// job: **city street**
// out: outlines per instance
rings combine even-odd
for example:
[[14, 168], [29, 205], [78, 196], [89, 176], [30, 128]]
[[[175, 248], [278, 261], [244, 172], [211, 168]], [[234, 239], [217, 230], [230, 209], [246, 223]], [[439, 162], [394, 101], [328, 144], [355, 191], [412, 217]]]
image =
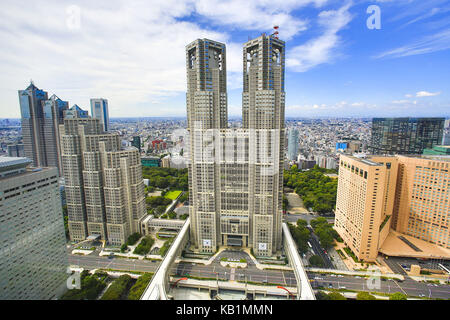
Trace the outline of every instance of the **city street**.
[[[418, 297], [423, 296], [438, 299], [450, 299], [450, 285], [441, 285], [417, 282], [407, 277], [403, 282], [392, 280], [385, 280], [373, 281], [366, 278], [351, 276], [313, 273], [307, 272], [312, 285], [316, 288], [319, 286], [326, 288], [333, 287], [335, 290], [340, 288], [349, 290], [379, 292], [390, 294], [396, 292], [401, 292], [411, 296]], [[263, 283], [274, 283], [283, 284], [287, 286], [296, 286], [295, 274], [291, 271], [265, 270], [260, 270], [253, 266], [245, 269], [233, 269], [226, 267], [222, 267], [219, 263], [214, 263], [209, 266], [182, 262], [171, 267], [171, 275], [181, 277], [187, 275], [195, 277], [208, 278], [216, 278], [230, 280], [232, 272], [236, 281], [247, 281]], [[160, 262], [153, 262], [145, 260], [123, 259], [119, 259], [115, 258], [110, 260], [104, 257], [69, 255], [69, 264], [89, 269], [101, 268], [127, 271], [150, 272], [155, 272]], [[373, 286], [368, 288], [371, 283]]]

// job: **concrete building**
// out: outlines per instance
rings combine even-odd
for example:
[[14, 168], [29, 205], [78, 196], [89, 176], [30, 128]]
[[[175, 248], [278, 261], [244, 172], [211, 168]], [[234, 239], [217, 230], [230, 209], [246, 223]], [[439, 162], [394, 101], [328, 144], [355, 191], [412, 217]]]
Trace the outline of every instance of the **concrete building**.
[[67, 288], [66, 284], [68, 261], [66, 250], [66, 241], [58, 183], [58, 173], [56, 168], [30, 168], [31, 160], [24, 158], [18, 158], [0, 157], [0, 300], [25, 300], [32, 299], [45, 300], [57, 298], [63, 294]]
[[[449, 172], [450, 158], [446, 157], [420, 156], [413, 157], [401, 156], [372, 156], [364, 158], [342, 155], [340, 159], [339, 178], [336, 208], [335, 228], [346, 244], [360, 260], [369, 261], [374, 261], [381, 250], [384, 242], [392, 230], [399, 233], [432, 243], [444, 249], [450, 249], [450, 241], [448, 229], [450, 210], [448, 199], [450, 176]], [[408, 245], [417, 252], [425, 250], [416, 250], [415, 245]], [[428, 252], [422, 252], [425, 257]], [[416, 252], [414, 256], [421, 256]]]
[[445, 118], [374, 118], [372, 122], [371, 154], [387, 155], [400, 154], [409, 155], [414, 154], [421, 155], [425, 148], [432, 148], [433, 146], [442, 144], [444, 124]]
[[282, 244], [281, 233], [281, 211], [284, 153], [284, 106], [285, 102], [284, 83], [284, 42], [271, 36], [263, 35], [244, 44], [243, 56], [244, 68], [243, 129], [228, 129], [226, 79], [226, 50], [224, 44], [205, 39], [195, 41], [186, 47], [187, 61], [188, 87], [187, 98], [188, 130], [190, 134], [190, 154], [189, 173], [191, 232], [191, 240], [196, 250], [213, 254], [219, 246], [251, 247], [256, 256], [272, 256], [280, 252]]
[[24, 90], [19, 90], [19, 101], [21, 112], [22, 132], [25, 156], [32, 160], [34, 166], [41, 167], [56, 167], [61, 168], [60, 157], [60, 147], [58, 141], [58, 126], [63, 122], [64, 111], [68, 109], [68, 102], [63, 101], [54, 95], [49, 100], [47, 92], [39, 89], [32, 83]]
[[92, 235], [99, 235], [111, 245], [120, 245], [126, 242], [129, 235], [140, 231], [139, 222], [146, 213], [144, 187], [141, 162], [139, 151], [133, 147], [122, 149], [119, 133], [107, 133], [103, 131], [103, 126], [98, 119], [88, 118], [66, 118], [61, 128], [62, 155], [65, 181], [66, 199], [68, 211], [70, 237], [72, 241], [81, 241]]
[[446, 145], [439, 146], [435, 145], [430, 149], [425, 149], [423, 153], [423, 155], [449, 155], [450, 157], [450, 146], [444, 146]]
[[100, 122], [103, 128], [103, 131], [108, 132], [110, 128], [109, 117], [108, 99], [99, 98], [97, 99], [92, 99], [90, 100], [91, 108], [91, 116], [100, 120]]
[[450, 120], [446, 120], [445, 123], [444, 127], [444, 131], [442, 145], [446, 146], [450, 146]]
[[13, 145], [8, 145], [7, 148], [8, 156], [11, 157], [23, 157], [25, 156], [24, 151], [24, 145], [22, 144], [11, 144]]
[[298, 153], [299, 147], [299, 134], [298, 129], [294, 128], [290, 130], [289, 129], [288, 144], [288, 160], [292, 161], [297, 160]]
[[88, 111], [86, 111], [82, 109], [77, 105], [76, 104], [69, 109], [65, 111], [64, 112], [64, 118], [72, 119], [73, 118], [88, 118]]

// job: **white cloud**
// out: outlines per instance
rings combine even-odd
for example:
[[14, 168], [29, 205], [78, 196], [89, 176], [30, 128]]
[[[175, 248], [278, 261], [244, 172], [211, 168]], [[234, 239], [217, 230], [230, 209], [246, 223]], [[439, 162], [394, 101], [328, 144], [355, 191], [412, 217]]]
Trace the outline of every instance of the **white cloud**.
[[[292, 11], [308, 6], [320, 9], [328, 0], [288, 0], [220, 1], [166, 0], [138, 1], [112, 0], [105, 2], [82, 0], [74, 1], [49, 0], [40, 2], [20, 0], [2, 2], [0, 14], [0, 40], [3, 44], [0, 53], [0, 115], [6, 117], [19, 117], [17, 90], [25, 88], [29, 79], [33, 79], [39, 87], [87, 109], [90, 97], [104, 97], [109, 99], [111, 116], [178, 115], [185, 115], [184, 93], [186, 89], [185, 45], [198, 38], [208, 38], [227, 43], [228, 90], [242, 86], [242, 44], [233, 41], [230, 31], [239, 29], [270, 32], [274, 24], [280, 24], [281, 37], [286, 41], [306, 29], [306, 21], [294, 17]], [[66, 9], [75, 3], [81, 10], [80, 29], [70, 29], [67, 25], [69, 18]]]
[[416, 93], [416, 97], [428, 97], [437, 96], [441, 94], [441, 92], [438, 92], [434, 93], [425, 91], [421, 91]]
[[450, 29], [446, 29], [437, 33], [433, 35], [427, 36], [413, 42], [407, 45], [390, 50], [389, 50], [373, 57], [377, 59], [384, 58], [397, 58], [416, 55], [432, 53], [435, 52], [450, 49]]
[[348, 25], [348, 23], [352, 20], [352, 16], [348, 11], [352, 4], [351, 0], [337, 10], [322, 11], [319, 15], [318, 23], [324, 30], [322, 35], [292, 49], [288, 52], [287, 61], [287, 65], [291, 70], [299, 72], [305, 72], [318, 65], [331, 62], [338, 56], [336, 49], [342, 42], [338, 32]]

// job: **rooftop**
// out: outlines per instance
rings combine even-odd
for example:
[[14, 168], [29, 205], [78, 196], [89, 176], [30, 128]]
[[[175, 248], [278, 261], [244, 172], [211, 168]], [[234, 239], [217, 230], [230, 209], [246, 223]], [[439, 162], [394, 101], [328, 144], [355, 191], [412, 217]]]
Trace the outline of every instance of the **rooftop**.
[[29, 165], [32, 161], [27, 158], [9, 157], [0, 157], [0, 171], [4, 171], [9, 169], [13, 167], [25, 167]]

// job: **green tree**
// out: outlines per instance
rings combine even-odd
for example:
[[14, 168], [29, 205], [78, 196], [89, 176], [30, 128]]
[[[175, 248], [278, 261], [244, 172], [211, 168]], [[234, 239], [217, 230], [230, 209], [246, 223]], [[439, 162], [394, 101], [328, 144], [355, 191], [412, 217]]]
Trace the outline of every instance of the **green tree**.
[[407, 300], [407, 296], [404, 294], [399, 292], [395, 292], [397, 293], [394, 293], [390, 295], [389, 300]]
[[324, 262], [322, 258], [321, 257], [317, 255], [314, 255], [309, 258], [309, 262], [312, 266], [317, 267], [322, 267], [324, 266]]
[[319, 300], [330, 300], [329, 296], [327, 295], [329, 294], [327, 294], [322, 291], [318, 291], [315, 295], [316, 299]]
[[123, 275], [113, 282], [104, 294], [101, 299], [102, 300], [120, 300], [124, 298], [123, 296], [132, 283], [132, 278], [128, 275]]
[[356, 300], [376, 300], [376, 298], [374, 296], [367, 292], [358, 292], [357, 297], [356, 295]]
[[328, 294], [329, 300], [347, 300], [343, 295], [337, 292], [332, 292]]
[[144, 275], [140, 276], [136, 282], [131, 288], [128, 294], [127, 300], [139, 300], [142, 295], [148, 284], [152, 278], [153, 274], [151, 273], [145, 273]]

